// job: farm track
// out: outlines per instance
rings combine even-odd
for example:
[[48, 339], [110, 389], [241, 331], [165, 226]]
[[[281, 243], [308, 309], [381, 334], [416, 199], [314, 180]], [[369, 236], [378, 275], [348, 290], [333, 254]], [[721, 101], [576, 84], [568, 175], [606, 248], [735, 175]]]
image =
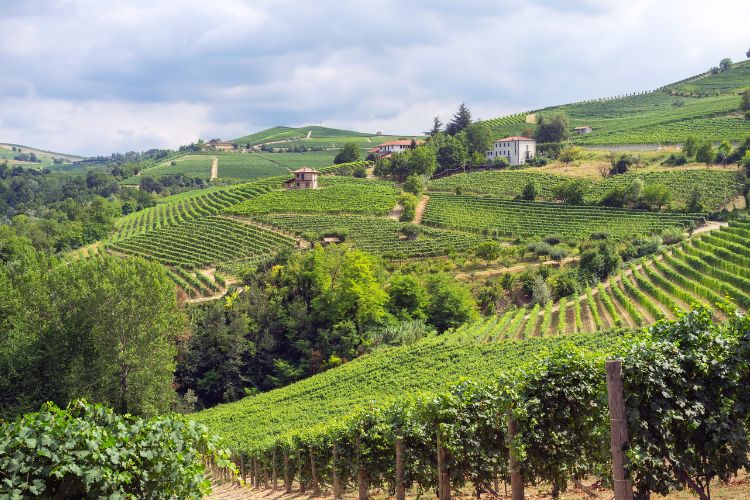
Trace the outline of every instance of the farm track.
[[211, 169], [210, 180], [213, 180], [218, 178], [218, 159], [216, 156], [212, 156], [212, 162]]
[[414, 223], [421, 224], [421, 222], [429, 200], [429, 195], [423, 195], [419, 201], [415, 209], [415, 214]]

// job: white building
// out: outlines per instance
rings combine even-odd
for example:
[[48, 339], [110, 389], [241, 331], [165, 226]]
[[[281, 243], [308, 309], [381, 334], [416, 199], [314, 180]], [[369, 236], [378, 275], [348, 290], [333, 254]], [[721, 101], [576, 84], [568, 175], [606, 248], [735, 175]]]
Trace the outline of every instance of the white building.
[[[370, 149], [366, 152], [373, 153], [379, 157], [388, 157], [394, 153], [399, 153], [412, 148], [413, 140], [395, 140], [382, 143], [378, 147]], [[415, 140], [414, 144], [418, 146], [425, 142], [422, 140]]]
[[492, 150], [487, 152], [486, 157], [489, 162], [501, 156], [506, 157], [511, 165], [525, 164], [527, 160], [529, 160], [535, 156], [536, 152], [536, 141], [530, 138], [518, 136], [513, 136], [494, 141]]
[[580, 134], [578, 135], [587, 134], [593, 132], [593, 128], [590, 126], [580, 126], [574, 128], [575, 133]]

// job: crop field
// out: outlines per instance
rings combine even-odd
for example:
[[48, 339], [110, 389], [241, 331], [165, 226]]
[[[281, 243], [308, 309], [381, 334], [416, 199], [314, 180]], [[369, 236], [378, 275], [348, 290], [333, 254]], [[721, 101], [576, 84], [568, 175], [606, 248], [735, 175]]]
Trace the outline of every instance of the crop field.
[[116, 241], [149, 231], [176, 225], [202, 217], [216, 214], [229, 207], [247, 200], [266, 192], [273, 187], [279, 187], [281, 178], [270, 178], [252, 183], [234, 186], [192, 191], [165, 198], [157, 205], [131, 214], [118, 220], [111, 241]]
[[250, 224], [214, 216], [197, 219], [186, 223], [149, 232], [118, 241], [109, 247], [116, 251], [156, 260], [164, 264], [203, 267], [221, 262], [229, 262], [236, 259], [257, 260], [273, 255], [283, 248], [295, 246], [296, 240]]
[[371, 180], [328, 176], [319, 178], [320, 189], [272, 191], [242, 203], [229, 209], [227, 213], [238, 215], [252, 215], [266, 213], [355, 213], [377, 215], [385, 215], [391, 210], [395, 203], [398, 191], [391, 183]]
[[[155, 166], [143, 170], [142, 175], [157, 177], [165, 175], [183, 175], [191, 177], [199, 177], [208, 178], [210, 175], [210, 171], [212, 160], [212, 155], [202, 154], [191, 154], [178, 157], [173, 160], [166, 161]], [[171, 161], [175, 161], [175, 165], [171, 165]]]
[[586, 206], [575, 206], [541, 202], [527, 202], [506, 200], [498, 198], [435, 193], [431, 195], [423, 219], [424, 224], [438, 227], [480, 232], [497, 230], [501, 236], [541, 236], [555, 233], [573, 237], [584, 237], [596, 232], [605, 232], [618, 236], [655, 233], [667, 227], [683, 227], [703, 219], [702, 214], [661, 213], [636, 210]]
[[449, 385], [462, 378], [470, 378], [478, 382], [488, 382], [495, 379], [502, 373], [535, 361], [560, 345], [568, 343], [583, 347], [590, 351], [611, 352], [618, 343], [619, 337], [600, 334], [486, 343], [463, 341], [473, 333], [482, 334], [484, 325], [479, 324], [475, 332], [461, 331], [462, 341], [450, 334], [426, 339], [410, 346], [382, 349], [341, 366], [285, 387], [197, 413], [191, 417], [204, 423], [227, 440], [236, 451], [246, 451], [281, 435], [325, 424], [344, 417], [373, 401], [383, 404], [410, 394], [445, 391]]
[[365, 251], [391, 258], [407, 258], [441, 256], [454, 251], [467, 251], [483, 240], [480, 236], [428, 227], [424, 227], [416, 240], [408, 240], [401, 236], [398, 230], [406, 224], [394, 220], [361, 216], [313, 215], [287, 215], [274, 215], [260, 216], [253, 218], [263, 224], [277, 227], [301, 235], [312, 232], [317, 234], [335, 229], [346, 229], [349, 234], [346, 241]]
[[[640, 178], [645, 185], [658, 184], [668, 186], [674, 207], [684, 207], [694, 188], [698, 187], [705, 207], [718, 208], [742, 192], [742, 183], [734, 170], [674, 169], [666, 171], [635, 171], [598, 180], [586, 180], [587, 189], [585, 199], [586, 203], [596, 203], [612, 188], [629, 186], [633, 179]], [[535, 182], [540, 200], [552, 200], [554, 188], [562, 182], [570, 179], [569, 176], [540, 172], [532, 168], [517, 170], [500, 170], [458, 174], [431, 181], [428, 188], [433, 191], [452, 192], [459, 188], [465, 193], [488, 194], [495, 196], [512, 198], [520, 195], [527, 182]]]
[[406, 138], [399, 136], [380, 136], [369, 136], [365, 137], [359, 136], [317, 137], [312, 137], [309, 139], [304, 139], [273, 144], [271, 146], [275, 148], [285, 148], [303, 146], [310, 148], [315, 147], [319, 147], [329, 149], [340, 149], [344, 144], [352, 142], [357, 144], [362, 149], [368, 149], [373, 148], [384, 142]]
[[[598, 99], [546, 108], [533, 113], [544, 115], [550, 115], [563, 110], [569, 117], [571, 127], [589, 125], [595, 130], [589, 134], [571, 136], [571, 141], [578, 144], [599, 145], [638, 144], [667, 144], [680, 143], [689, 135], [713, 141], [727, 140], [738, 141], [750, 135], [750, 121], [734, 115], [738, 111], [739, 99], [736, 91], [750, 86], [750, 60], [735, 65], [728, 71], [672, 84], [655, 91], [605, 99]], [[487, 120], [497, 137], [520, 134], [524, 129], [535, 127], [525, 122], [527, 113]]]

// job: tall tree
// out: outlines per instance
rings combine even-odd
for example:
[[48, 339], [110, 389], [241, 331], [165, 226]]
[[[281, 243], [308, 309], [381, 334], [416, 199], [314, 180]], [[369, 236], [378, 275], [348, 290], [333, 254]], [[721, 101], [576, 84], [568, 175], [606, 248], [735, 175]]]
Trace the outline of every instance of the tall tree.
[[733, 64], [731, 59], [729, 58], [725, 58], [720, 61], [719, 65], [719, 69], [722, 71], [726, 71], [730, 69], [732, 65]]
[[437, 161], [441, 169], [458, 168], [462, 168], [465, 166], [468, 159], [467, 148], [465, 143], [462, 139], [463, 134], [456, 137], [452, 136], [446, 136], [444, 141], [437, 151]]
[[696, 161], [700, 163], [705, 163], [708, 167], [715, 159], [715, 154], [713, 146], [710, 142], [705, 142], [699, 146], [696, 151]]
[[693, 136], [688, 136], [685, 141], [682, 147], [683, 152], [687, 157], [691, 158], [695, 155], [697, 144], [697, 139]]
[[469, 155], [476, 153], [482, 154], [483, 158], [487, 151], [491, 149], [492, 145], [492, 137], [490, 128], [484, 121], [479, 121], [469, 125], [466, 129], [467, 145]]
[[442, 131], [443, 125], [443, 124], [440, 119], [439, 116], [435, 116], [433, 120], [433, 125], [431, 129], [431, 130], [425, 132], [425, 135], [432, 137], [433, 137]]
[[446, 128], [446, 133], [449, 135], [454, 136], [460, 132], [465, 130], [472, 122], [471, 113], [467, 106], [462, 102]]
[[569, 121], [566, 113], [557, 113], [550, 118], [544, 116], [540, 116], [536, 133], [535, 138], [538, 143], [558, 143], [567, 139], [569, 134]]
[[360, 153], [359, 146], [353, 142], [349, 142], [344, 145], [334, 159], [335, 164], [347, 163], [357, 161], [360, 159]]

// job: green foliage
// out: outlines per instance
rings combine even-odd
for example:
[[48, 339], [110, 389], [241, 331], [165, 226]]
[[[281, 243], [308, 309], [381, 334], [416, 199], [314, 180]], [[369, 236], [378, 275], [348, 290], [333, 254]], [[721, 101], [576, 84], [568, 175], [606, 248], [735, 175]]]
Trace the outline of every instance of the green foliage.
[[538, 126], [536, 131], [535, 138], [538, 143], [559, 143], [567, 139], [569, 134], [569, 120], [567, 115], [563, 112], [559, 112], [549, 117], [542, 115], [538, 117]]
[[399, 218], [400, 222], [409, 222], [413, 220], [415, 216], [417, 203], [418, 203], [417, 197], [413, 194], [409, 192], [404, 192], [399, 196], [398, 201], [399, 204], [402, 208], [402, 212]]
[[585, 194], [586, 187], [585, 182], [579, 179], [570, 179], [572, 180], [565, 181], [556, 186], [553, 192], [555, 198], [565, 203], [576, 205], [583, 203]]
[[425, 182], [422, 176], [411, 174], [413, 175], [408, 176], [406, 180], [403, 185], [403, 190], [412, 194], [416, 196], [420, 196], [425, 188]]
[[705, 142], [698, 147], [696, 151], [696, 161], [708, 165], [714, 162], [715, 158], [715, 152], [713, 147], [710, 142]]
[[450, 328], [456, 328], [474, 319], [477, 315], [477, 306], [470, 292], [452, 277], [446, 274], [435, 274], [427, 278], [427, 289], [430, 295], [430, 301], [427, 307], [428, 321], [440, 331], [444, 331]]
[[564, 148], [563, 148], [557, 156], [558, 160], [564, 163], [571, 163], [577, 160], [581, 157], [583, 151], [582, 148], [575, 146], [569, 146]]
[[484, 159], [486, 152], [492, 148], [493, 137], [489, 127], [486, 123], [481, 121], [470, 124], [466, 129], [466, 136], [468, 152], [469, 155], [478, 154]]
[[334, 164], [348, 163], [355, 162], [360, 160], [360, 152], [358, 144], [353, 142], [349, 142], [344, 145], [334, 159]]
[[441, 170], [457, 168], [462, 168], [466, 165], [468, 158], [467, 147], [465, 141], [465, 137], [462, 133], [455, 136], [449, 135], [442, 137], [442, 141], [437, 150], [437, 163]]
[[694, 157], [697, 149], [697, 139], [693, 136], [688, 136], [684, 142], [682, 149], [683, 153], [689, 158]]
[[454, 136], [468, 128], [472, 124], [471, 113], [467, 106], [462, 102], [451, 120], [446, 127], [446, 133], [451, 136]]
[[536, 185], [533, 181], [529, 181], [524, 187], [521, 195], [521, 199], [528, 201], [534, 201], [537, 196], [537, 189]]
[[497, 242], [493, 241], [486, 241], [481, 243], [474, 248], [474, 253], [479, 259], [484, 260], [488, 264], [493, 261], [497, 260], [502, 254], [502, 249], [501, 245]]
[[217, 466], [236, 471], [226, 450], [219, 448], [218, 439], [210, 434], [205, 426], [177, 417], [162, 417], [145, 420], [127, 415], [122, 417], [99, 405], [90, 405], [83, 401], [75, 401], [65, 411], [50, 403], [45, 404], [39, 412], [25, 415], [12, 422], [0, 423], [0, 495], [11, 497], [75, 498], [92, 497], [142, 498], [200, 498], [210, 491], [210, 483], [205, 473], [204, 462], [211, 459]]

